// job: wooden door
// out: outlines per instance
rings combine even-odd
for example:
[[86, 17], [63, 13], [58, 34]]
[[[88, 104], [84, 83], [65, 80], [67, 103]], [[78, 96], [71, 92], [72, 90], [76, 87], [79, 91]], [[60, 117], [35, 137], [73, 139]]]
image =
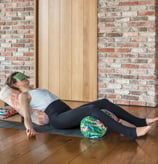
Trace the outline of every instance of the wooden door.
[[85, 101], [89, 101], [97, 99], [97, 0], [39, 0], [38, 3], [38, 86], [41, 87], [46, 88], [50, 90], [57, 95], [62, 99], [66, 100]]

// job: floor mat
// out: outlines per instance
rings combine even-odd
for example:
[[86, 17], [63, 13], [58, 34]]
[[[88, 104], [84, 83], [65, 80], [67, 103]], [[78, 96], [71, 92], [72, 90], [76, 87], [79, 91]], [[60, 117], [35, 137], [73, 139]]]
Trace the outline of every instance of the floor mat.
[[[45, 125], [43, 126], [35, 125], [34, 123], [34, 129], [38, 132], [48, 133], [52, 134], [56, 134], [70, 136], [81, 137], [85, 137], [81, 134], [80, 129], [81, 128], [67, 129], [57, 129], [49, 125]], [[10, 121], [0, 120], [0, 128], [10, 128], [22, 130], [25, 130], [24, 124], [23, 123]]]

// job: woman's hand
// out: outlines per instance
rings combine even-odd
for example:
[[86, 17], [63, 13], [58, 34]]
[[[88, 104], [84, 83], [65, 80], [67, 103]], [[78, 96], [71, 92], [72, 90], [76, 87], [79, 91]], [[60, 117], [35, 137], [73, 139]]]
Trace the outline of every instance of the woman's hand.
[[26, 134], [28, 138], [31, 138], [36, 136], [37, 132], [33, 129], [26, 129]]
[[28, 138], [35, 137], [35, 136], [37, 133], [33, 128], [31, 117], [29, 104], [30, 100], [29, 96], [27, 92], [24, 92], [19, 95], [19, 100], [22, 111], [21, 112], [24, 118], [24, 124], [26, 128], [26, 134]]

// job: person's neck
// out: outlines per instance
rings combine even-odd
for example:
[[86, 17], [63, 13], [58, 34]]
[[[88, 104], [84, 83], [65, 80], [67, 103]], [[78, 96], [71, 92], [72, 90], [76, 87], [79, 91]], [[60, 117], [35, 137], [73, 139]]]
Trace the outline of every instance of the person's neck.
[[31, 86], [27, 86], [29, 87], [21, 87], [20, 90], [22, 92], [26, 92], [33, 89]]

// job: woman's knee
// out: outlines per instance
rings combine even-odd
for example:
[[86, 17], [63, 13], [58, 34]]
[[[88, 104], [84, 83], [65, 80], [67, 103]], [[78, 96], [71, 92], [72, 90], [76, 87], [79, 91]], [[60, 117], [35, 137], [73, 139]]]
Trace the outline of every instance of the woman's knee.
[[89, 113], [91, 116], [95, 116], [99, 114], [98, 113], [102, 112], [99, 110], [101, 109], [96, 106], [94, 104], [90, 110], [89, 108]]
[[94, 105], [100, 106], [101, 108], [106, 107], [106, 104], [107, 106], [110, 102], [108, 99], [104, 98], [102, 99], [100, 99], [95, 102]]

